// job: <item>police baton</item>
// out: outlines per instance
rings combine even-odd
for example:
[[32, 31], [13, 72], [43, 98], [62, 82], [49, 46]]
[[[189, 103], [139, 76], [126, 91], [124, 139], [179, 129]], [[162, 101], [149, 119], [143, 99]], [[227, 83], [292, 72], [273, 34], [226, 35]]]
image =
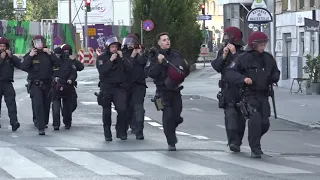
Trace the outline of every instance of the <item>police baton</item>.
[[182, 73], [184, 72], [181, 70], [173, 64], [170, 62], [165, 58], [164, 57], [164, 61], [167, 63], [177, 71], [177, 72]]

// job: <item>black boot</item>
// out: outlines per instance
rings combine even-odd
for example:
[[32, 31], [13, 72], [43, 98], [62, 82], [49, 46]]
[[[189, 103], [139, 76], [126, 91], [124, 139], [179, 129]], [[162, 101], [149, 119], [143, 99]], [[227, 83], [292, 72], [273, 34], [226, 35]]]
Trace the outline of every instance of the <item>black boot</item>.
[[12, 128], [12, 131], [16, 131], [20, 126], [20, 123], [18, 122], [14, 122], [16, 123], [11, 124]]
[[229, 147], [230, 150], [234, 152], [240, 152], [240, 146], [239, 146], [235, 144], [230, 144]]
[[108, 141], [112, 141], [112, 136], [111, 129], [109, 128], [104, 128], [104, 132], [105, 140]]

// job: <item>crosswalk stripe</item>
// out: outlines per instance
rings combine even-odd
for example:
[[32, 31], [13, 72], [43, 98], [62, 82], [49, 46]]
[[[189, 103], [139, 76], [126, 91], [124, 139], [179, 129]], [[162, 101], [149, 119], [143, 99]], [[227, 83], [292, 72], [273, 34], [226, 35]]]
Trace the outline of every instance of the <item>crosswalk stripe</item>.
[[302, 157], [296, 156], [298, 157], [284, 157], [284, 158], [289, 160], [296, 161], [304, 163], [309, 164], [320, 166], [320, 158], [310, 157], [300, 156]]
[[[70, 161], [83, 167], [100, 175], [143, 175], [143, 174], [139, 172], [120, 165], [106, 160], [102, 158], [96, 156], [90, 153], [82, 151], [56, 151], [55, 148], [47, 148], [47, 149], [56, 154]], [[68, 148], [71, 150], [79, 150], [76, 148]]]
[[125, 154], [130, 156], [140, 161], [154, 165], [181, 173], [187, 175], [228, 175], [225, 173], [217, 170], [202, 166], [196, 164], [181, 160], [173, 158], [157, 152], [124, 152]]
[[0, 167], [13, 177], [17, 179], [24, 178], [57, 178], [54, 174], [39, 166], [23, 156], [11, 148], [6, 147], [4, 148], [0, 148]]
[[299, 169], [293, 168], [288, 167], [261, 161], [256, 159], [251, 159], [247, 157], [243, 157], [229, 153], [223, 152], [194, 152], [197, 154], [210, 158], [220, 161], [241, 166], [258, 170], [266, 172], [273, 174], [286, 174], [307, 173], [313, 173], [311, 172]]

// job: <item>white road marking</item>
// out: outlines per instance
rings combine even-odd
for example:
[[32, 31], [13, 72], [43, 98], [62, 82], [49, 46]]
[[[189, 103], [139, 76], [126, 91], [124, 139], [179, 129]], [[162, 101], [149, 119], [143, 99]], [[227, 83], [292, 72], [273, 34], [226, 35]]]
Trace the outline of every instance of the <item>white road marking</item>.
[[[79, 151], [55, 151], [55, 148], [47, 148], [47, 149], [56, 154], [70, 161], [83, 167], [100, 175], [128, 175], [126, 176], [133, 175], [143, 175], [143, 174], [139, 172], [123, 166], [99, 157], [87, 152]], [[75, 149], [77, 148], [73, 148], [71, 149]]]
[[146, 116], [144, 118], [145, 121], [151, 121], [152, 119]]
[[306, 143], [303, 144], [311, 147], [320, 148], [320, 145], [317, 145]]
[[190, 134], [184, 132], [178, 131], [176, 131], [176, 134], [186, 136], [190, 136]]
[[280, 165], [270, 163], [266, 162], [256, 159], [252, 159], [247, 157], [239, 156], [235, 155], [231, 153], [221, 152], [194, 152], [197, 154], [210, 158], [220, 161], [245, 167], [258, 170], [273, 174], [298, 174], [302, 173], [306, 174], [312, 173], [312, 172]]
[[299, 156], [295, 156], [293, 157], [284, 157], [284, 158], [289, 160], [296, 161], [304, 163], [309, 164], [320, 166], [320, 158], [313, 157]]
[[209, 140], [209, 138], [204, 136], [198, 135], [191, 135], [191, 137], [193, 137], [197, 139], [204, 140]]
[[227, 174], [218, 170], [213, 169], [196, 164], [181, 160], [173, 158], [157, 152], [126, 152], [124, 153], [140, 161], [154, 165], [181, 173], [187, 175], [227, 175]]
[[146, 122], [152, 126], [157, 127], [162, 127], [162, 125], [156, 122]]
[[98, 102], [81, 102], [81, 104], [88, 105], [98, 105]]
[[221, 129], [226, 129], [224, 125], [215, 125], [218, 127], [223, 128]]
[[6, 147], [4, 148], [0, 148], [0, 167], [13, 177], [17, 179], [26, 178], [32, 179], [33, 178], [57, 178], [54, 174], [50, 172], [21, 155], [17, 152], [10, 148]]

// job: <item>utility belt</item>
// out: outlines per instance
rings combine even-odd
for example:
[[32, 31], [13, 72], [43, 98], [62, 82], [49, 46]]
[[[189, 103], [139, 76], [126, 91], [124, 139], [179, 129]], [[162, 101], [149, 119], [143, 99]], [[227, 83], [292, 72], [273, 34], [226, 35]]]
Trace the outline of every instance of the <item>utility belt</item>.
[[30, 90], [32, 85], [35, 85], [39, 87], [40, 88], [44, 88], [48, 86], [52, 81], [50, 80], [28, 80], [28, 84], [30, 84], [29, 89]]

